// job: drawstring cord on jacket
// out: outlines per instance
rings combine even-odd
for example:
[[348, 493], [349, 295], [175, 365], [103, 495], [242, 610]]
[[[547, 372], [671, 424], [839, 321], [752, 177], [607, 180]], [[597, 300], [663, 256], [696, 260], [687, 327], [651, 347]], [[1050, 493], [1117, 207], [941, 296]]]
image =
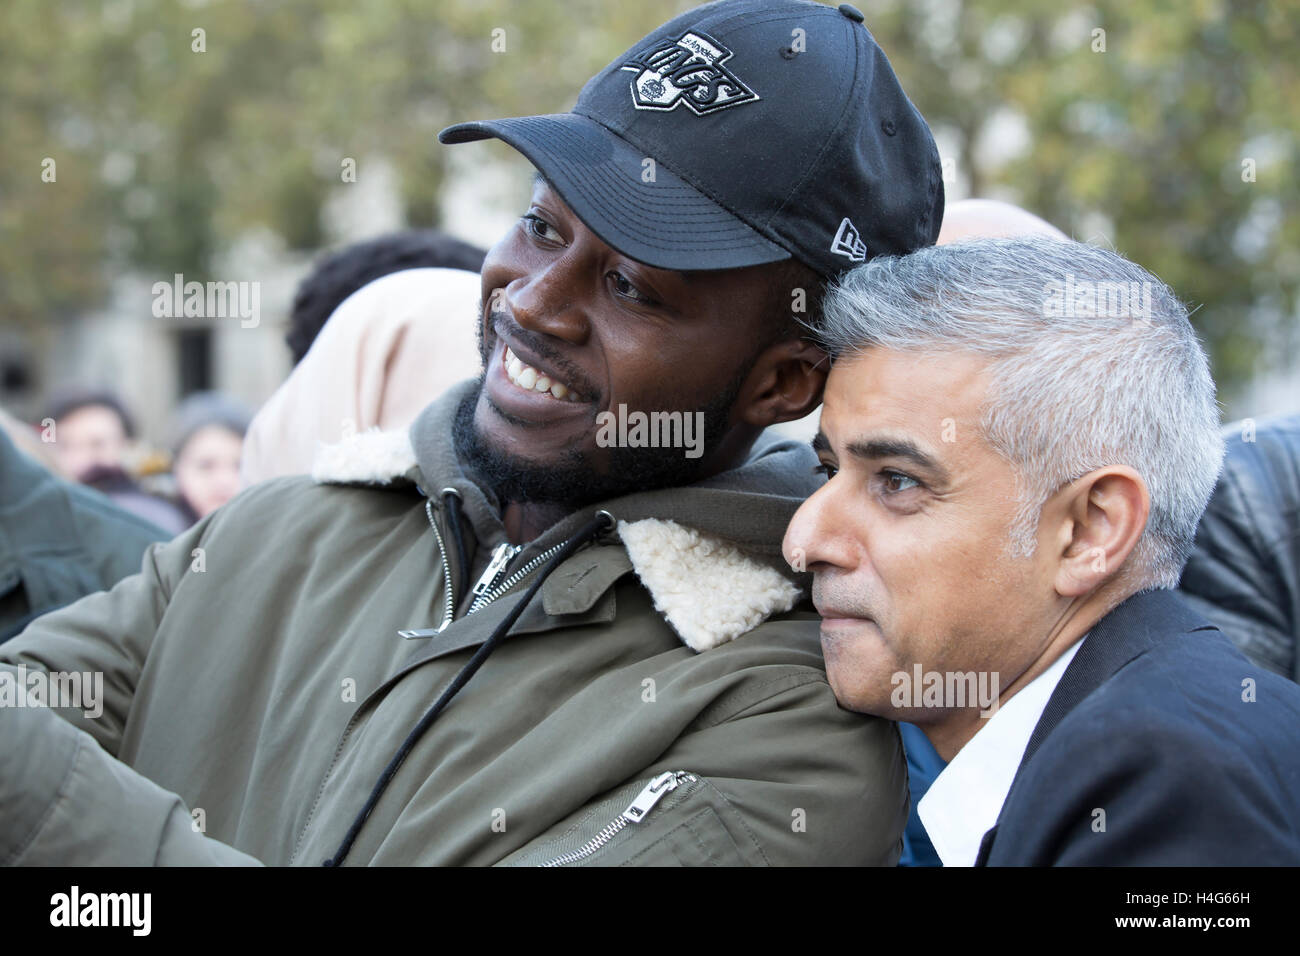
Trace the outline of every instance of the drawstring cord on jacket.
[[454, 697], [468, 682], [505, 637], [524, 609], [529, 604], [551, 572], [577, 549], [613, 526], [615, 520], [609, 512], [599, 510], [591, 522], [563, 544], [552, 560], [542, 568], [522, 598], [499, 624], [411, 731], [379, 777], [365, 804], [354, 820], [336, 853], [321, 864], [328, 867], [340, 865], [346, 857], [362, 827], [407, 756], [419, 740]]
[[440, 493], [448, 504], [447, 513], [448, 524], [456, 547], [458, 566], [468, 572], [469, 566], [469, 558], [461, 523], [461, 494], [455, 487], [445, 487]]

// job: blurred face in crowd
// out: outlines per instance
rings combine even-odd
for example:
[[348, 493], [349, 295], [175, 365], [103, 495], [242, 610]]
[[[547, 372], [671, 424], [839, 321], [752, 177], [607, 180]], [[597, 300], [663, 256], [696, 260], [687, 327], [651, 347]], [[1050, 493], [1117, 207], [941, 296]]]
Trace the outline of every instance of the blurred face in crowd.
[[75, 480], [81, 480], [94, 467], [122, 468], [129, 441], [124, 424], [116, 411], [106, 406], [89, 405], [77, 408], [57, 421], [53, 445], [63, 474]]
[[173, 473], [180, 493], [201, 519], [229, 501], [239, 490], [239, 469], [243, 440], [240, 435], [220, 425], [209, 425], [196, 430], [177, 454], [173, 469]]
[[999, 672], [998, 685], [1005, 690], [1043, 652], [1064, 605], [1054, 589], [1054, 548], [1041, 544], [1032, 558], [1012, 558], [1005, 552], [1017, 507], [1014, 469], [982, 438], [978, 417], [986, 389], [986, 359], [966, 354], [920, 355], [873, 348], [859, 356], [837, 361], [829, 377], [815, 447], [830, 480], [803, 504], [791, 522], [783, 545], [786, 559], [814, 573], [813, 601], [823, 617], [821, 637], [830, 683], [841, 704], [849, 709], [923, 724], [943, 717], [942, 713], [898, 711], [891, 702], [892, 676], [920, 664], [923, 672]]
[[[616, 251], [585, 226], [544, 180], [538, 179], [526, 215], [489, 253], [483, 267], [480, 351], [486, 368], [482, 389], [459, 409], [456, 436], [458, 451], [504, 500], [580, 504], [627, 491], [677, 485], [719, 471], [769, 423], [800, 417], [815, 406], [825, 374], [814, 367], [822, 354], [796, 339], [771, 346], [774, 309], [789, 312], [790, 289], [778, 291], [771, 266], [689, 273], [648, 267]], [[621, 404], [629, 412], [703, 412], [705, 425], [702, 455], [687, 458], [682, 448], [603, 448], [598, 441], [598, 413], [618, 414]]]

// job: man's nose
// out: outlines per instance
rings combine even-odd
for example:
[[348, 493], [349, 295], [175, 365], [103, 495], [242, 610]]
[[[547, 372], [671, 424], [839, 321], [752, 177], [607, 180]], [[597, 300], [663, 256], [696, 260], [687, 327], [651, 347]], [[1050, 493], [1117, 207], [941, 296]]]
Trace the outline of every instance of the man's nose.
[[829, 482], [804, 501], [791, 520], [783, 541], [783, 555], [794, 571], [809, 571], [819, 564], [851, 569], [854, 563], [854, 549], [850, 537], [854, 528], [849, 515], [842, 514], [840, 496]]
[[518, 324], [528, 330], [553, 336], [574, 344], [583, 344], [590, 332], [586, 306], [592, 294], [589, 277], [584, 274], [581, 257], [565, 255], [553, 260], [537, 271], [516, 279], [506, 287], [505, 293], [509, 310]]

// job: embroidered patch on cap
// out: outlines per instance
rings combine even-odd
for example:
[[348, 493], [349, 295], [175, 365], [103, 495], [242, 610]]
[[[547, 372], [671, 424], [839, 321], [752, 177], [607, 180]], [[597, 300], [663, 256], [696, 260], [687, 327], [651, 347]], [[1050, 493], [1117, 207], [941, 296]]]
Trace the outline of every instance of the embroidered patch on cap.
[[665, 41], [638, 56], [619, 69], [639, 72], [630, 85], [636, 109], [670, 111], [683, 101], [698, 116], [757, 100], [759, 96], [721, 64], [732, 56], [732, 51], [703, 33], [688, 31], [675, 41]]

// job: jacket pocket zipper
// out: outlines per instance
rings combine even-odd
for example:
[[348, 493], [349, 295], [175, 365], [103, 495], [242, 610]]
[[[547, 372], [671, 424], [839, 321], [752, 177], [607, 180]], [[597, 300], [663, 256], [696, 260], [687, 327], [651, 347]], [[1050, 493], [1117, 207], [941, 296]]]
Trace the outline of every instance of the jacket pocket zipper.
[[542, 868], [568, 865], [589, 857], [607, 844], [630, 823], [641, 823], [663, 797], [685, 783], [694, 782], [698, 779], [695, 775], [682, 771], [670, 771], [656, 776], [644, 787], [628, 807], [587, 843], [575, 850], [542, 863]]

